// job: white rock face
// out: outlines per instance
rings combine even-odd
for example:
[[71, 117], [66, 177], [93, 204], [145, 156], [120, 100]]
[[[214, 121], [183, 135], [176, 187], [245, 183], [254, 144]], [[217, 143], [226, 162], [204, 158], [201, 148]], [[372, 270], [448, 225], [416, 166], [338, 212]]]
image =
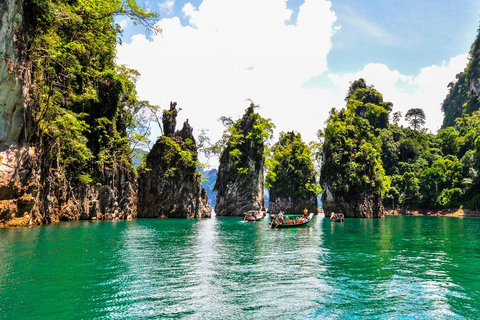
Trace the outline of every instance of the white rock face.
[[0, 142], [13, 141], [18, 140], [23, 120], [24, 101], [23, 84], [20, 78], [19, 65], [19, 59], [16, 48], [15, 41], [15, 31], [22, 25], [22, 12], [23, 0], [0, 0]]

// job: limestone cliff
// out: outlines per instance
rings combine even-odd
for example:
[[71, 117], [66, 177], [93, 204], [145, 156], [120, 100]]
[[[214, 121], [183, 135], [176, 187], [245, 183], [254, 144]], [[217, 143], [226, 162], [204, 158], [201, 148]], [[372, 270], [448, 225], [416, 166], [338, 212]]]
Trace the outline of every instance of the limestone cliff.
[[479, 99], [480, 93], [480, 30], [479, 30], [476, 38], [471, 47], [469, 61], [468, 65], [463, 71], [456, 75], [456, 79], [449, 84], [448, 86], [450, 90], [442, 104], [442, 110], [445, 116], [443, 121], [442, 128], [445, 128], [449, 126], [456, 126], [455, 119], [462, 117], [465, 114], [469, 114], [480, 109], [480, 103]]
[[21, 41], [23, 40], [23, 1], [15, 0], [0, 0], [0, 111], [0, 142], [12, 141], [16, 142], [19, 138], [21, 129], [23, 125], [23, 120], [25, 105], [25, 97], [28, 92], [29, 82], [29, 72], [26, 68], [25, 55]]
[[[381, 158], [382, 142], [375, 132], [384, 125], [382, 119], [386, 112], [389, 103], [383, 102], [383, 96], [372, 86], [367, 86], [363, 79], [359, 79], [351, 84], [347, 98], [347, 106], [339, 111], [332, 109], [325, 129], [322, 135], [324, 140], [322, 146], [322, 165], [320, 173], [320, 183], [323, 189], [322, 200], [324, 212], [328, 217], [332, 212], [344, 213], [346, 217], [371, 218], [384, 218], [384, 208], [382, 202], [382, 196], [388, 188], [388, 181], [386, 177]], [[365, 114], [356, 112], [359, 107], [364, 107], [368, 110]], [[370, 110], [380, 110], [381, 112], [375, 113]]]
[[[134, 218], [136, 214], [136, 189], [133, 169], [118, 162], [102, 169], [93, 167], [91, 171], [93, 179], [80, 182], [77, 172], [73, 172], [74, 166], [67, 166], [68, 161], [62, 160], [59, 153], [52, 152], [57, 144], [60, 151], [59, 139], [49, 139], [39, 129], [38, 116], [32, 107], [40, 104], [32, 94], [33, 88], [39, 88], [42, 75], [39, 71], [35, 79], [31, 53], [33, 43], [41, 32], [37, 32], [35, 24], [39, 22], [32, 1], [27, 5], [21, 0], [0, 0], [0, 226], [24, 226], [48, 223], [63, 220], [94, 219], [121, 219]], [[61, 97], [59, 101], [64, 101], [66, 97]], [[70, 132], [66, 129], [63, 135]]]
[[187, 120], [180, 131], [175, 131], [176, 118], [177, 112], [176, 103], [171, 103], [170, 110], [164, 112], [163, 120], [164, 135], [159, 138], [147, 156], [145, 165], [139, 177], [138, 206], [138, 218], [203, 218], [210, 217], [212, 208], [208, 204], [208, 195], [201, 185], [201, 175], [196, 171], [197, 155], [197, 148], [192, 129]]
[[332, 213], [344, 213], [345, 217], [354, 218], [384, 218], [385, 214], [385, 210], [383, 204], [379, 195], [365, 190], [354, 197], [349, 197], [344, 194], [337, 194], [334, 196], [328, 187], [322, 193], [321, 200], [325, 216], [329, 218]]
[[0, 0], [0, 227], [6, 221], [16, 217], [22, 217], [26, 212], [28, 216], [19, 223], [24, 225], [30, 223], [28, 214], [35, 204], [37, 193], [37, 182], [33, 169], [37, 152], [36, 148], [25, 141], [21, 136], [21, 132], [24, 128], [24, 119], [26, 107], [26, 98], [28, 94], [30, 83], [30, 73], [28, 61], [25, 53], [24, 36], [23, 1], [15, 0]]
[[220, 161], [215, 188], [218, 192], [216, 198], [215, 213], [220, 216], [242, 216], [246, 211], [253, 210], [258, 210], [265, 211], [264, 176], [264, 140], [260, 137], [265, 136], [265, 132], [272, 126], [269, 121], [261, 118], [254, 110], [256, 106], [252, 103], [242, 118], [231, 126], [230, 138], [221, 156]]

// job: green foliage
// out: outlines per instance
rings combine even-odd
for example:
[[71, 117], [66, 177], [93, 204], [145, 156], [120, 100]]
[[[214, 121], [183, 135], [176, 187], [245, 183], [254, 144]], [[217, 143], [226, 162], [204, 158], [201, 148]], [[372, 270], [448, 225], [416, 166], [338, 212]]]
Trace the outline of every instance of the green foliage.
[[[362, 79], [352, 84], [347, 97], [347, 108], [339, 111], [332, 110], [324, 133], [323, 154], [323, 163], [320, 180], [323, 188], [327, 186], [332, 194], [340, 195], [345, 199], [355, 199], [360, 194], [366, 193], [380, 197], [388, 190], [390, 182], [383, 168], [381, 158], [381, 139], [374, 135], [376, 127], [380, 128], [384, 125], [378, 115], [387, 115], [387, 110], [380, 105], [384, 105], [382, 96], [372, 87], [367, 87]], [[377, 115], [375, 110], [380, 111]]]
[[464, 71], [456, 75], [456, 80], [451, 82], [448, 86], [450, 90], [442, 105], [442, 111], [444, 112], [445, 116], [442, 128], [446, 128], [450, 126], [455, 126], [455, 121], [461, 117], [470, 115], [474, 112], [480, 110], [480, 102], [478, 94], [478, 89], [471, 90], [472, 87], [478, 88], [479, 84], [480, 74], [479, 61], [480, 63], [480, 29], [479, 29], [475, 40], [471, 47], [470, 51], [469, 62]]
[[358, 80], [353, 82], [350, 88], [346, 99], [347, 103], [347, 107], [355, 112], [357, 116], [367, 119], [370, 125], [374, 126], [376, 128], [385, 128], [388, 124], [388, 114], [392, 108], [392, 104], [389, 102], [383, 102], [383, 96], [372, 86], [367, 86], [363, 79]]
[[215, 145], [211, 147], [209, 152], [220, 155], [220, 163], [226, 164], [227, 163], [231, 164], [226, 171], [220, 168], [214, 190], [218, 190], [221, 186], [238, 174], [245, 176], [249, 174], [255, 174], [259, 167], [259, 161], [263, 164], [269, 151], [267, 143], [272, 137], [274, 126], [270, 119], [261, 117], [259, 113], [254, 111], [259, 107], [252, 102], [241, 119], [234, 121], [230, 118], [224, 116], [220, 119], [226, 127], [222, 137]]
[[421, 129], [425, 123], [425, 119], [426, 117], [424, 111], [420, 108], [411, 108], [413, 109], [409, 109], [405, 115], [405, 119], [409, 122], [412, 127], [413, 130], [417, 130], [417, 131]]
[[312, 148], [303, 142], [300, 134], [292, 132], [288, 133], [281, 132], [279, 141], [272, 147], [273, 155], [270, 161], [269, 170], [266, 179], [266, 185], [270, 192], [270, 196], [276, 195], [278, 197], [298, 199], [307, 199], [318, 196], [321, 192], [321, 188], [316, 181], [317, 179], [312, 156]]
[[378, 119], [383, 113], [381, 95], [361, 79], [352, 84], [347, 97], [347, 108], [340, 111], [332, 110], [325, 131], [322, 135], [325, 139], [323, 146], [323, 163], [320, 182], [329, 184], [329, 192], [340, 194], [345, 199], [353, 198], [366, 189], [372, 194], [376, 192], [382, 194], [385, 205], [403, 208], [448, 208], [463, 207], [478, 210], [480, 203], [480, 111], [471, 111], [456, 119], [453, 126], [439, 130], [438, 135], [430, 134], [421, 129], [424, 119], [423, 109], [410, 109], [406, 116], [413, 128], [404, 128], [397, 125], [400, 113], [394, 113], [394, 124], [379, 125]]
[[474, 209], [478, 206], [477, 190], [480, 186], [478, 174], [479, 162], [480, 157], [475, 145], [476, 140], [480, 134], [480, 112], [474, 112], [470, 115], [466, 115], [456, 120], [456, 127], [449, 127], [439, 130], [437, 135], [428, 134], [423, 131], [418, 131], [392, 125], [378, 132], [382, 142], [382, 161], [391, 180], [391, 185], [384, 199], [386, 204], [406, 208], [442, 208], [463, 207]]
[[31, 138], [39, 140], [46, 150], [46, 165], [51, 167], [57, 164], [65, 166], [68, 172], [74, 172], [82, 183], [88, 182], [87, 175], [97, 177], [99, 168], [102, 174], [116, 162], [125, 167], [131, 167], [131, 145], [145, 143], [146, 130], [142, 135], [137, 129], [142, 127], [136, 115], [149, 103], [138, 101], [135, 85], [139, 73], [123, 66], [116, 66], [114, 62], [117, 42], [121, 30], [114, 22], [114, 15], [125, 15], [155, 32], [160, 31], [154, 24], [158, 20], [158, 16], [139, 7], [135, 1], [80, 0], [67, 2], [54, 0], [26, 0], [25, 7], [30, 58], [33, 63], [32, 87], [29, 102], [35, 128]]

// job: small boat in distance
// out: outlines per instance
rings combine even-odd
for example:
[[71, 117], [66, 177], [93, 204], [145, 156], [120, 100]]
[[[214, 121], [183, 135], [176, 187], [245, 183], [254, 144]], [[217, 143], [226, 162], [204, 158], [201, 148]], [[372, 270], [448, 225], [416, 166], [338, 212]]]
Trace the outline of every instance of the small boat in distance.
[[312, 220], [313, 214], [314, 213], [310, 213], [306, 218], [302, 215], [297, 214], [287, 215], [283, 215], [283, 223], [280, 223], [277, 215], [271, 215], [271, 219], [272, 221], [270, 225], [270, 228], [290, 228], [299, 227], [303, 226], [307, 224]]
[[247, 212], [245, 212], [244, 221], [256, 221], [260, 220], [264, 218], [265, 214], [263, 211], [259, 211], [251, 210]]
[[343, 213], [332, 213], [330, 217], [331, 220], [335, 222], [342, 222], [346, 219], [345, 218]]

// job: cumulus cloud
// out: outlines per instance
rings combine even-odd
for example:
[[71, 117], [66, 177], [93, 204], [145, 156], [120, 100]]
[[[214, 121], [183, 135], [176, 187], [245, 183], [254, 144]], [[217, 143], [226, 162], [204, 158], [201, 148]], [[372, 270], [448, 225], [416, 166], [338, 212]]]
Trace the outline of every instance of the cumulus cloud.
[[160, 12], [166, 13], [168, 15], [172, 15], [173, 13], [175, 2], [175, 0], [167, 0], [164, 2], [159, 4], [159, 8]]
[[[344, 99], [350, 82], [361, 77], [374, 86], [384, 95], [385, 100], [393, 102], [395, 111], [405, 112], [412, 107], [424, 108], [427, 116], [427, 126], [434, 131], [440, 127], [443, 117], [439, 107], [447, 92], [447, 85], [466, 64], [466, 55], [455, 57], [439, 66], [431, 66], [421, 69], [418, 75], [405, 75], [382, 64], [369, 64], [358, 72], [340, 75], [328, 73], [327, 56], [331, 48], [331, 38], [339, 26], [335, 26], [336, 16], [327, 0], [306, 0], [299, 10], [296, 25], [286, 25], [293, 12], [286, 7], [286, 1], [270, 0], [204, 0], [198, 8], [188, 3], [183, 8], [182, 12], [190, 24], [183, 27], [178, 17], [163, 19], [160, 23], [163, 33], [149, 41], [142, 35], [133, 36], [131, 44], [125, 43], [118, 47], [118, 62], [140, 71], [141, 78], [136, 85], [140, 96], [167, 109], [170, 101], [177, 101], [182, 110], [179, 114], [179, 124], [187, 118], [195, 130], [208, 129], [212, 140], [219, 139], [224, 128], [217, 120], [222, 116], [240, 117], [249, 104], [245, 99], [251, 99], [260, 106], [259, 112], [265, 117], [271, 118], [277, 127], [277, 132], [298, 130], [306, 140], [316, 140], [315, 132], [319, 129], [323, 129], [331, 107], [341, 108], [345, 106]], [[302, 87], [308, 80], [321, 75], [332, 85], [324, 87]]]
[[410, 108], [422, 108], [426, 115], [426, 127], [435, 133], [441, 126], [443, 121], [443, 114], [441, 111], [441, 105], [448, 92], [447, 85], [455, 79], [455, 75], [464, 69], [468, 61], [468, 55], [464, 54], [452, 58], [447, 62], [444, 61], [441, 66], [434, 65], [420, 69], [419, 74], [411, 76], [403, 75], [396, 70], [390, 70], [387, 65], [379, 64], [368, 64], [359, 72], [340, 75], [328, 74], [331, 81], [342, 91], [346, 93], [351, 82], [360, 78], [364, 78], [368, 85], [372, 84], [379, 92], [383, 94], [385, 101], [391, 101], [394, 105], [394, 112], [401, 111], [404, 116]]
[[[189, 3], [184, 6], [182, 12], [190, 21], [190, 26], [182, 26], [178, 18], [163, 19], [160, 23], [163, 33], [149, 41], [142, 35], [133, 36], [131, 44], [124, 44], [118, 48], [118, 61], [140, 71], [142, 75], [137, 85], [140, 96], [167, 109], [169, 101], [177, 101], [182, 110], [178, 119], [188, 118], [195, 129], [205, 128], [209, 129], [213, 139], [219, 138], [224, 128], [216, 121], [222, 116], [231, 116], [235, 118], [242, 115], [249, 103], [244, 100], [251, 99], [262, 107], [258, 110], [263, 116], [271, 118], [281, 131], [296, 129], [314, 139], [316, 130], [323, 127], [324, 118], [322, 114], [323, 103], [313, 96], [319, 93], [300, 88], [302, 84], [312, 76], [324, 73], [327, 69], [327, 55], [330, 50], [336, 17], [328, 0], [306, 0], [300, 8], [296, 25], [286, 25], [285, 21], [290, 19], [292, 11], [286, 7], [286, 1], [270, 0], [204, 0], [197, 9]], [[324, 113], [328, 114], [329, 106]]]
[[118, 22], [119, 26], [123, 29], [126, 29], [129, 25], [129, 21], [126, 17], [125, 19], [123, 19]]

